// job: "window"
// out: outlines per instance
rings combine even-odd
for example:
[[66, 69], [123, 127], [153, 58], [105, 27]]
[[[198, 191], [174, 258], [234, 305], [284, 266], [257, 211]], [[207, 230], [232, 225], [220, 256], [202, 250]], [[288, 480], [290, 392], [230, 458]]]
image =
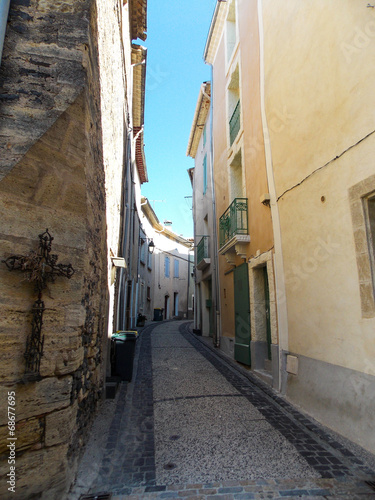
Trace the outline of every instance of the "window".
[[170, 277], [170, 261], [169, 257], [165, 257], [165, 277], [168, 278]]
[[179, 262], [176, 258], [174, 261], [174, 276], [175, 278], [179, 278]]
[[147, 244], [145, 244], [145, 241], [141, 239], [140, 259], [140, 262], [143, 264], [147, 263], [146, 262], [146, 250]]
[[151, 289], [148, 285], [147, 288], [147, 301], [151, 301]]
[[147, 265], [149, 270], [152, 270], [152, 254], [149, 252], [148, 251], [147, 258]]
[[231, 202], [236, 198], [243, 198], [243, 185], [242, 162], [242, 154], [241, 149], [235, 156], [232, 161], [230, 165], [230, 184]]
[[366, 221], [367, 237], [369, 250], [369, 254], [372, 273], [373, 286], [375, 290], [375, 194], [365, 199], [365, 207]]
[[235, 0], [232, 0], [231, 5], [230, 3], [228, 15], [226, 22], [226, 46], [227, 62], [229, 62], [232, 56], [234, 49], [236, 45], [236, 7]]
[[362, 317], [367, 318], [371, 318], [375, 317], [375, 302], [374, 298], [375, 282], [375, 178], [375, 174], [349, 188], [349, 198], [352, 218], [359, 283], [359, 289], [362, 313]]
[[145, 299], [145, 292], [146, 292], [145, 288], [145, 284], [144, 280], [140, 280], [140, 298], [139, 309], [142, 313], [144, 309]]
[[203, 147], [205, 147], [206, 143], [206, 126], [205, 124], [203, 131]]
[[207, 155], [205, 155], [203, 163], [203, 193], [205, 196], [207, 189]]
[[227, 108], [229, 127], [229, 132], [230, 145], [231, 147], [236, 138], [240, 130], [241, 126], [241, 116], [240, 93], [240, 82], [239, 67], [237, 66], [232, 75], [227, 91]]

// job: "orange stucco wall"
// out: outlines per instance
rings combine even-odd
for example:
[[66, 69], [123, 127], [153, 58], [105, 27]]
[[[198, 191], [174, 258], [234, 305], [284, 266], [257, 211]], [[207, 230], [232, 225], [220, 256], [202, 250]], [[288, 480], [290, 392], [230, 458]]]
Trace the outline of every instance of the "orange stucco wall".
[[[238, 149], [242, 150], [244, 196], [248, 198], [248, 224], [251, 241], [247, 246], [247, 260], [258, 252], [263, 253], [273, 247], [272, 225], [270, 209], [260, 202], [260, 197], [268, 191], [260, 105], [259, 72], [259, 47], [257, 5], [255, 0], [250, 1], [237, 3], [237, 16], [238, 42], [228, 65], [226, 58], [225, 34], [222, 36], [213, 66], [213, 128], [215, 189], [218, 220], [232, 202], [230, 195], [229, 165]], [[222, 335], [234, 337], [234, 316], [233, 273], [225, 274], [234, 267], [226, 262], [225, 256], [219, 256]], [[227, 137], [227, 89], [232, 72], [239, 65], [242, 129], [230, 149]], [[243, 264], [243, 259], [236, 256], [236, 265]]]

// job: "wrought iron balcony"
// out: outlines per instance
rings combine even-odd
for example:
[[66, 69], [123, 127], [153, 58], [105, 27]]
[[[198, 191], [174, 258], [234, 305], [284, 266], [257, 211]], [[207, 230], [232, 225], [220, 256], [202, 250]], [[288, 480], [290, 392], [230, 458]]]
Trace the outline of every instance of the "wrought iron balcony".
[[204, 236], [200, 241], [197, 246], [197, 267], [200, 271], [206, 267], [210, 264], [209, 249], [209, 238], [208, 236]]
[[248, 236], [247, 238], [240, 238], [241, 242], [246, 242], [250, 241], [248, 233], [248, 207], [247, 198], [235, 198], [229, 207], [219, 219], [219, 237], [220, 249], [221, 249], [236, 236], [240, 235], [244, 235]]
[[238, 101], [235, 108], [233, 113], [229, 121], [230, 141], [230, 145], [231, 147], [238, 134], [240, 129], [240, 100], [238, 100]]

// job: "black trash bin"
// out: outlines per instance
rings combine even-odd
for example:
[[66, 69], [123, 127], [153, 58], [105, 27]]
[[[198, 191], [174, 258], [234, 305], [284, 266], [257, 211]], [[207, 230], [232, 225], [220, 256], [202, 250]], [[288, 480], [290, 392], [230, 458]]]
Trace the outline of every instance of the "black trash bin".
[[134, 356], [137, 337], [137, 332], [133, 331], [121, 331], [112, 335], [112, 376], [119, 376], [122, 381], [131, 381], [132, 379]]
[[162, 321], [163, 319], [163, 309], [161, 308], [155, 308], [154, 311], [154, 316], [153, 320], [156, 321]]

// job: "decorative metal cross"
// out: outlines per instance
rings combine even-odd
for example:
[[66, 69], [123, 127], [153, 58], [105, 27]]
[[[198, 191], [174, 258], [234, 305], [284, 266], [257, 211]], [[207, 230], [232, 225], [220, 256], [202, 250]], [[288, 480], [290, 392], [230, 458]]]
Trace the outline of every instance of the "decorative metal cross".
[[27, 280], [35, 283], [35, 288], [38, 294], [38, 298], [34, 303], [32, 310], [33, 315], [32, 322], [32, 333], [27, 337], [26, 350], [24, 356], [26, 360], [26, 365], [24, 377], [24, 382], [40, 380], [40, 361], [43, 354], [44, 335], [41, 334], [43, 322], [43, 315], [45, 308], [44, 302], [42, 300], [42, 291], [46, 287], [48, 282], [54, 282], [57, 276], [63, 276], [70, 279], [75, 272], [71, 264], [66, 265], [62, 264], [57, 264], [58, 258], [57, 254], [51, 254], [51, 249], [53, 238], [47, 228], [44, 233], [39, 234], [39, 247], [37, 251], [32, 251], [27, 255], [13, 255], [2, 261], [7, 266], [10, 271], [19, 270], [27, 274]]

